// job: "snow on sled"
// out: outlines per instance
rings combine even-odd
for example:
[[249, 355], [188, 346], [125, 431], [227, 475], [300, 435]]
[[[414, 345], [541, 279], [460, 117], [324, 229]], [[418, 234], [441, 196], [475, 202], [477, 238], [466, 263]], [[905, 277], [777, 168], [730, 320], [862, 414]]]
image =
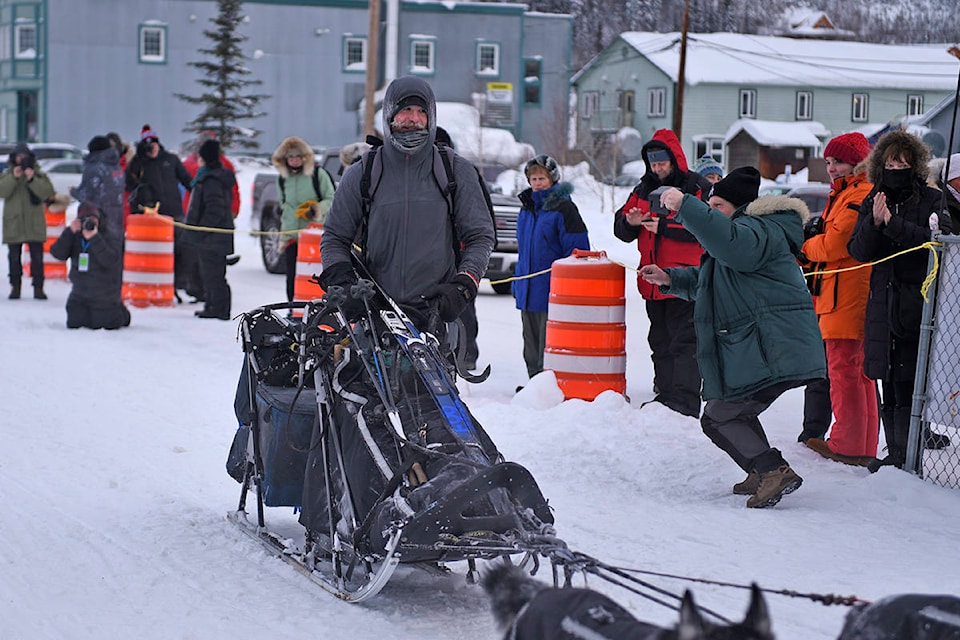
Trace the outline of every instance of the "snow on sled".
[[[321, 301], [267, 305], [242, 315], [240, 326], [245, 356], [235, 406], [240, 425], [228, 458], [227, 471], [242, 484], [238, 508], [227, 516], [242, 530], [336, 596], [357, 603], [382, 590], [400, 562], [441, 571], [446, 562], [467, 561], [469, 580], [476, 577], [475, 560], [520, 556], [520, 565], [539, 566], [539, 556], [550, 558], [555, 570], [567, 553], [565, 544], [555, 537], [552, 514], [535, 480], [523, 466], [506, 461], [459, 397], [448, 348], [431, 333], [420, 332], [399, 307], [371, 282], [363, 279], [348, 292], [333, 286]], [[299, 508], [300, 536], [274, 530], [265, 521], [266, 508], [280, 506]], [[365, 310], [355, 322], [347, 322], [341, 308], [348, 294], [363, 302]], [[256, 497], [256, 522], [247, 519], [246, 502], [249, 491]], [[302, 310], [302, 319], [288, 318], [292, 309]]]

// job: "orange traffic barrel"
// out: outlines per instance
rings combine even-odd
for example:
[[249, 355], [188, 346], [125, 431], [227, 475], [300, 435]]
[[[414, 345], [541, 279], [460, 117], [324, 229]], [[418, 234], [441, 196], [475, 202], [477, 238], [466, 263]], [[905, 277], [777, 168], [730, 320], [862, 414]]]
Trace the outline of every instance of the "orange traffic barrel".
[[626, 387], [625, 269], [609, 260], [604, 252], [574, 250], [570, 257], [555, 261], [552, 266], [544, 356], [544, 369], [554, 371], [558, 384], [566, 399], [576, 398], [592, 400], [603, 391], [611, 390], [624, 395]]
[[129, 216], [125, 236], [125, 249], [123, 267], [122, 299], [136, 307], [159, 306], [174, 306], [174, 227], [170, 218], [165, 216], [143, 214]]
[[[309, 301], [322, 298], [324, 291], [316, 282], [311, 281], [312, 277], [322, 272], [321, 249], [321, 242], [323, 231], [321, 225], [313, 224], [309, 227], [301, 230], [298, 235], [297, 257], [294, 286], [294, 301]], [[300, 317], [302, 313], [299, 309], [293, 312], [294, 317]]]
[[[44, 278], [49, 279], [67, 279], [68, 273], [66, 262], [55, 259], [50, 253], [50, 248], [63, 232], [65, 228], [66, 210], [52, 211], [48, 205], [44, 210], [46, 222], [46, 239], [43, 246], [43, 262]], [[32, 277], [33, 264], [28, 266], [27, 272]], [[25, 254], [29, 257], [29, 251]]]

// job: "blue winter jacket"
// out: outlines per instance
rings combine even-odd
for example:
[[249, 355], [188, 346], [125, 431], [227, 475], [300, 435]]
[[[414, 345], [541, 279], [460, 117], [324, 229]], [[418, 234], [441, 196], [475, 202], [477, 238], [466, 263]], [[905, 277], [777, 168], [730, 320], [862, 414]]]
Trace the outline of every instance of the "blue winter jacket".
[[[529, 188], [518, 195], [522, 206], [517, 222], [518, 258], [515, 275], [519, 277], [549, 269], [554, 261], [570, 256], [574, 249], [589, 250], [588, 232], [576, 206], [570, 198], [573, 188], [569, 183], [559, 183], [545, 190], [536, 192]], [[550, 287], [550, 272], [537, 276], [513, 281], [512, 288], [517, 308], [523, 311], [547, 312]]]

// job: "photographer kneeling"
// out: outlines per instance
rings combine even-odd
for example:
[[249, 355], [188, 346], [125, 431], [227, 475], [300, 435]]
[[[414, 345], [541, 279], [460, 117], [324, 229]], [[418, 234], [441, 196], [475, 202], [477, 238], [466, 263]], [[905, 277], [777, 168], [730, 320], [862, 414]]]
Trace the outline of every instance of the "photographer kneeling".
[[50, 250], [51, 255], [59, 260], [71, 260], [69, 279], [73, 285], [66, 303], [67, 328], [116, 329], [130, 325], [130, 313], [121, 300], [122, 278], [121, 260], [122, 256], [118, 248], [119, 243], [109, 241], [107, 229], [101, 230], [98, 210], [81, 208], [78, 217], [65, 229]]

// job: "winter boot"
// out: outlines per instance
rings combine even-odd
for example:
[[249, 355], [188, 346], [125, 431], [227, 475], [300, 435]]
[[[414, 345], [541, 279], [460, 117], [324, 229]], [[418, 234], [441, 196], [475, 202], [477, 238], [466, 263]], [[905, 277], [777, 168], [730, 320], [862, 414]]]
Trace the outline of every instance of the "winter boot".
[[44, 293], [42, 285], [40, 286], [34, 286], [34, 298], [38, 300], [47, 300], [48, 296]]
[[940, 450], [949, 447], [951, 443], [950, 439], [947, 435], [934, 432], [929, 429], [925, 430], [923, 439], [924, 445], [927, 449], [936, 450]]
[[14, 299], [20, 299], [21, 295], [21, 284], [12, 284], [11, 287], [11, 291], [9, 295], [9, 299], [13, 300]]
[[850, 456], [837, 453], [830, 449], [827, 442], [823, 439], [810, 437], [805, 443], [808, 448], [828, 459], [853, 466], [864, 466], [861, 456]]
[[773, 470], [760, 474], [760, 484], [755, 494], [748, 499], [745, 505], [749, 508], [764, 508], [776, 505], [784, 495], [791, 493], [798, 489], [802, 483], [802, 478], [792, 470], [788, 464], [784, 464]]
[[749, 495], [751, 496], [755, 494], [760, 485], [760, 474], [755, 471], [751, 471], [744, 480], [734, 485], [732, 490], [735, 495]]

